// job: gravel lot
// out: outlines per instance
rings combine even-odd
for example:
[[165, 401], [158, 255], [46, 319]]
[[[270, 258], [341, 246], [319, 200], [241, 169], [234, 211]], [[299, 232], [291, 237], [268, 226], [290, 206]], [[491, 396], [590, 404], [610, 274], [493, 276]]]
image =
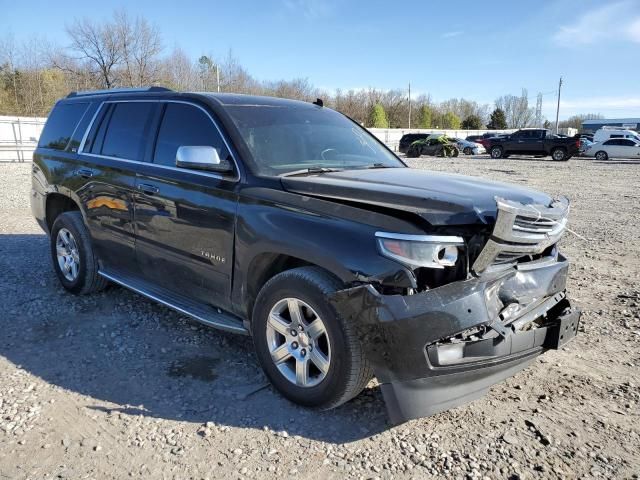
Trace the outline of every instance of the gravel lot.
[[411, 166], [489, 177], [567, 195], [572, 199], [571, 233], [562, 241], [565, 254], [573, 260], [568, 294], [584, 311], [581, 334], [562, 351], [549, 352], [528, 369], [492, 389], [487, 397], [442, 414], [391, 428], [387, 425], [380, 391], [373, 383], [359, 398], [332, 412], [312, 412], [290, 404], [266, 385], [248, 339], [203, 328], [171, 311], [115, 286], [96, 296], [75, 297], [62, 291], [49, 261], [48, 241], [29, 212], [30, 164], [0, 164], [0, 298], [2, 302], [0, 350], [0, 478], [288, 478], [421, 478], [448, 475], [461, 478], [637, 477], [640, 473], [640, 221], [640, 162], [575, 160], [564, 163], [527, 159], [494, 160], [470, 157], [453, 159], [420, 159], [411, 161]]

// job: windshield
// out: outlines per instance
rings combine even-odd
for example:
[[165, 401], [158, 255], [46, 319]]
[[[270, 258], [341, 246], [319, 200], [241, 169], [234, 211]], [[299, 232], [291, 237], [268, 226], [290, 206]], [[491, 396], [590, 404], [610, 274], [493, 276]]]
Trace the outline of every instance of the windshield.
[[268, 176], [280, 175], [304, 169], [340, 169], [404, 167], [403, 163], [394, 155], [377, 142], [369, 133], [344, 116], [332, 110], [312, 105], [228, 105], [226, 109], [239, 130], [253, 157], [253, 164], [256, 174]]

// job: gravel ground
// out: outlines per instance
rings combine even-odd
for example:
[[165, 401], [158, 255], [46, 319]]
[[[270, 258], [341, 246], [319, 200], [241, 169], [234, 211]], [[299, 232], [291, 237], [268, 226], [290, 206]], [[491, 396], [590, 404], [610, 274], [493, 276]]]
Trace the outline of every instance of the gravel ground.
[[548, 352], [528, 369], [492, 389], [487, 397], [451, 411], [391, 428], [387, 425], [381, 393], [374, 383], [357, 399], [332, 412], [314, 412], [291, 405], [266, 385], [248, 339], [210, 330], [124, 289], [113, 287], [98, 295], [78, 298], [64, 292], [54, 275], [49, 258], [47, 237], [39, 229], [29, 212], [30, 164], [0, 164], [0, 298], [2, 302], [0, 350], [0, 477], [5, 478], [283, 478], [421, 478], [445, 475], [462, 478], [637, 477], [640, 473], [640, 307], [640, 208], [640, 163], [574, 159], [565, 163], [527, 159], [492, 160], [466, 157], [455, 159], [412, 159], [411, 166], [482, 176], [527, 185], [555, 194], [566, 194], [572, 199], [571, 233], [562, 241], [564, 251], [573, 261], [568, 294], [584, 311], [581, 334], [563, 350]]

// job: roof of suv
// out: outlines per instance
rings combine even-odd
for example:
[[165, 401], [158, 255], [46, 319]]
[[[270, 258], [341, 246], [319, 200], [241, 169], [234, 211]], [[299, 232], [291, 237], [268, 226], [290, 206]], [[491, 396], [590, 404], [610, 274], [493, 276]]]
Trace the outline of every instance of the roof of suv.
[[124, 97], [131, 95], [137, 97], [151, 95], [156, 96], [160, 94], [189, 95], [204, 96], [214, 100], [220, 105], [249, 106], [263, 106], [267, 107], [286, 106], [306, 106], [313, 107], [315, 104], [308, 102], [283, 98], [266, 96], [251, 95], [232, 93], [196, 92], [180, 92], [164, 87], [155, 87], [129, 88], [117, 88], [113, 89], [71, 92], [65, 99], [74, 99], [116, 95]]

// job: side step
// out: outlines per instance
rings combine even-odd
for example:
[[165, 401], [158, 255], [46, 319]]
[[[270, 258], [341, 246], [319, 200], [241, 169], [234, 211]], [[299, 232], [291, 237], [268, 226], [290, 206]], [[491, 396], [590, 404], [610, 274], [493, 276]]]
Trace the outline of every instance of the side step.
[[107, 272], [100, 270], [99, 274], [103, 277], [113, 282], [192, 318], [206, 325], [226, 331], [248, 335], [249, 333], [243, 324], [243, 320], [232, 314], [200, 302], [194, 301], [174, 292], [170, 292], [142, 280], [118, 273], [112, 272]]

